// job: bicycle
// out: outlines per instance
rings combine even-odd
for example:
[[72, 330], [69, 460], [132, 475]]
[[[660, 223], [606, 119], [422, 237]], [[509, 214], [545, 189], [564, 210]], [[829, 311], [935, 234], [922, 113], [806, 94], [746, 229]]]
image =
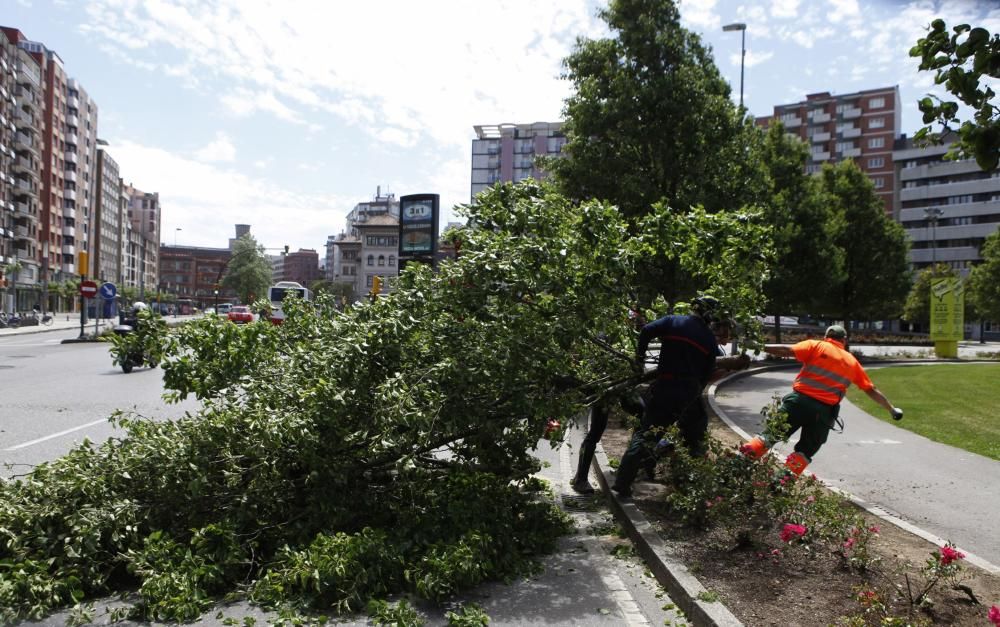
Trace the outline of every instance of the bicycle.
[[0, 310], [0, 328], [15, 328], [20, 327], [21, 319], [16, 313], [12, 312], [9, 314]]

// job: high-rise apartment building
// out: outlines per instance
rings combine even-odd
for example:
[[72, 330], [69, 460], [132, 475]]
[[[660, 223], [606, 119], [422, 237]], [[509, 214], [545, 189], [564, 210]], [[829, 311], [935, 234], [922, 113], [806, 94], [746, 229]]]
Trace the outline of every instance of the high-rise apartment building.
[[536, 167], [535, 158], [541, 156], [558, 156], [566, 142], [561, 122], [539, 122], [532, 124], [475, 125], [476, 138], [472, 143], [472, 176], [471, 193], [472, 197], [497, 182], [515, 182], [527, 178], [544, 179], [546, 174]]
[[850, 158], [869, 176], [888, 213], [892, 212], [895, 202], [895, 172], [892, 155], [894, 142], [901, 134], [901, 107], [898, 85], [841, 95], [824, 92], [807, 95], [805, 101], [775, 106], [773, 116], [757, 117], [757, 124], [766, 127], [774, 120], [781, 121], [787, 132], [798, 136], [810, 146], [810, 158], [806, 169], [810, 173], [819, 171], [823, 163], [831, 163]]
[[123, 277], [122, 266], [121, 236], [122, 222], [122, 184], [119, 173], [119, 166], [105, 149], [98, 149], [97, 154], [97, 164], [94, 206], [95, 210], [92, 222], [92, 244], [93, 256], [92, 263], [94, 276], [99, 280], [109, 281], [121, 286]]
[[898, 218], [911, 240], [910, 260], [913, 268], [918, 270], [943, 262], [965, 277], [972, 266], [981, 261], [980, 250], [985, 238], [1000, 229], [1000, 172], [983, 172], [974, 160], [945, 161], [943, 157], [950, 147], [947, 143], [933, 146], [917, 146], [911, 138], [904, 138], [897, 141], [893, 155], [900, 184]]
[[158, 193], [145, 193], [129, 184], [123, 186], [123, 197], [127, 199], [126, 217], [131, 227], [131, 234], [126, 242], [129, 250], [127, 255], [136, 259], [138, 285], [141, 295], [145, 296], [146, 290], [156, 290], [159, 273], [159, 257], [161, 222], [161, 210]]

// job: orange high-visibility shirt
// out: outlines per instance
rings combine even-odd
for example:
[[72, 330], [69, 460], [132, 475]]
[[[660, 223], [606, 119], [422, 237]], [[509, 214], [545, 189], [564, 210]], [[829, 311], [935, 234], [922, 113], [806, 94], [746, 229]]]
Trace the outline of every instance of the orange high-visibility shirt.
[[873, 389], [874, 385], [856, 358], [846, 350], [841, 342], [830, 338], [822, 340], [806, 340], [793, 345], [792, 350], [796, 359], [804, 364], [793, 384], [793, 390], [826, 404], [833, 405], [840, 403], [852, 382], [865, 391]]

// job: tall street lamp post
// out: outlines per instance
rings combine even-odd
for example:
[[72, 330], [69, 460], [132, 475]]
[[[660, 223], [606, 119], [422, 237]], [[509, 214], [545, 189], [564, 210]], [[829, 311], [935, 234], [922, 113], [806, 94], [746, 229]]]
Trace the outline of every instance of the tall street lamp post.
[[932, 260], [931, 268], [932, 270], [932, 275], [936, 276], [936, 225], [939, 219], [943, 215], [943, 210], [937, 207], [929, 207], [924, 209], [925, 217], [931, 224], [932, 232], [931, 238]]
[[183, 229], [179, 227], [177, 227], [178, 228], [175, 228], [174, 241], [174, 245], [175, 249], [177, 245], [177, 232], [181, 231]]
[[742, 112], [743, 106], [744, 78], [745, 52], [745, 41], [746, 23], [734, 23], [723, 26], [723, 31], [728, 32], [737, 31], [741, 31], [741, 61], [740, 84], [740, 108]]

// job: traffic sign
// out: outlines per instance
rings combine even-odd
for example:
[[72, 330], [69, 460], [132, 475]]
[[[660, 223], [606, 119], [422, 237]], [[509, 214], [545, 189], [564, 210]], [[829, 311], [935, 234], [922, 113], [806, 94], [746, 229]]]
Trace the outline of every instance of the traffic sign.
[[98, 289], [96, 282], [88, 280], [81, 282], [79, 290], [82, 297], [90, 298], [96, 296]]
[[106, 282], [101, 285], [100, 290], [100, 296], [105, 300], [111, 301], [115, 299], [117, 291], [116, 290], [116, 286], [112, 283]]

